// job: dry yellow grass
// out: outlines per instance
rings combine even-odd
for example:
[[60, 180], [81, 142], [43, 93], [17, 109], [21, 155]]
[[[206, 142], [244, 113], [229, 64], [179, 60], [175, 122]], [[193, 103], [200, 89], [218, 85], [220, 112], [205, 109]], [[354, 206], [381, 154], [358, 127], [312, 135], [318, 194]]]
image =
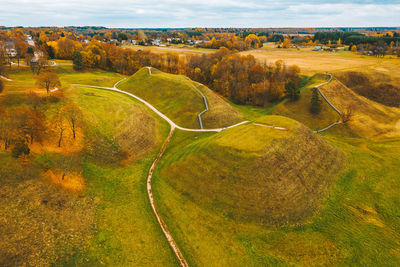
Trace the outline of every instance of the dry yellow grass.
[[322, 87], [321, 89], [326, 96], [339, 110], [344, 111], [350, 107], [353, 109], [354, 115], [348, 124], [359, 135], [364, 137], [395, 138], [400, 136], [400, 109], [386, 106], [380, 104], [358, 95], [335, 78], [332, 82]]
[[65, 175], [64, 179], [62, 179], [62, 171], [58, 170], [49, 170], [43, 175], [47, 178], [54, 184], [59, 186], [65, 189], [73, 191], [82, 191], [85, 187], [85, 183], [84, 179], [81, 175], [81, 174], [75, 172], [69, 173]]
[[331, 72], [355, 70], [363, 70], [365, 71], [391, 73], [392, 75], [400, 78], [400, 60], [387, 57], [383, 59], [367, 56], [363, 56], [351, 53], [341, 52], [343, 53], [322, 52], [310, 51], [298, 51], [279, 49], [260, 49], [258, 50], [245, 51], [240, 54], [245, 55], [253, 55], [257, 59], [262, 62], [266, 61], [268, 63], [274, 62], [278, 60], [282, 60], [288, 65], [297, 65], [300, 67], [303, 74], [310, 75], [321, 72]]

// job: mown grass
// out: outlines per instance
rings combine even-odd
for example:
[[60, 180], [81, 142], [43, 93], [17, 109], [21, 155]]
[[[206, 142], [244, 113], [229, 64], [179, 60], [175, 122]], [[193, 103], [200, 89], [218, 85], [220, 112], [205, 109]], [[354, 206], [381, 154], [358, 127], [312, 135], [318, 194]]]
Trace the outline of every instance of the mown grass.
[[[399, 248], [400, 244], [400, 223], [398, 205], [400, 198], [397, 188], [399, 187], [398, 172], [400, 168], [400, 141], [376, 141], [339, 135], [328, 133], [324, 134], [324, 138], [347, 154], [347, 164], [342, 174], [326, 196], [321, 211], [305, 222], [281, 227], [249, 222], [245, 219], [221, 212], [215, 202], [210, 206], [204, 205], [204, 197], [215, 201], [227, 192], [214, 192], [214, 185], [208, 185], [208, 191], [201, 200], [194, 197], [195, 192], [189, 188], [200, 180], [215, 183], [221, 179], [219, 175], [225, 168], [211, 164], [202, 167], [202, 172], [198, 175], [196, 164], [180, 168], [179, 175], [170, 175], [162, 169], [172, 170], [167, 166], [180, 162], [188, 161], [193, 153], [198, 154], [202, 149], [200, 144], [212, 145], [211, 141], [219, 134], [208, 134], [184, 133], [178, 132], [157, 171], [153, 187], [159, 208], [170, 229], [190, 264], [197, 266], [205, 265], [214, 266], [231, 265], [238, 266], [242, 265], [255, 266], [264, 265], [285, 266], [290, 265], [319, 266], [334, 265], [395, 266], [400, 264]], [[232, 177], [238, 177], [239, 172], [233, 160], [229, 165]], [[203, 155], [195, 164], [210, 160], [211, 155]], [[185, 179], [186, 172], [190, 172], [191, 180]], [[225, 186], [223, 191], [230, 191], [232, 186]], [[224, 212], [231, 209], [225, 206]], [[232, 155], [225, 155], [229, 160]], [[196, 190], [203, 190], [197, 186]], [[233, 206], [238, 205], [236, 201]]]
[[153, 68], [150, 76], [148, 68], [142, 68], [132, 76], [119, 84], [118, 88], [132, 93], [146, 100], [180, 126], [190, 128], [200, 128], [198, 117], [199, 113], [206, 109], [202, 96], [196, 89], [200, 90], [208, 97], [209, 109], [203, 116], [203, 121], [204, 127], [220, 127], [227, 126], [240, 121], [243, 118], [240, 113], [233, 109], [220, 98], [207, 88], [190, 80], [186, 76], [179, 75], [167, 74]]

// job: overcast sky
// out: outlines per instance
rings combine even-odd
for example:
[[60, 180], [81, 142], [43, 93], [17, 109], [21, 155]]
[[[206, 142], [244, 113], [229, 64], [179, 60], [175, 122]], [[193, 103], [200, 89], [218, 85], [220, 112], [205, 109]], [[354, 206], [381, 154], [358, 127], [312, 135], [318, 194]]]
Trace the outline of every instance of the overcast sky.
[[346, 27], [367, 26], [400, 26], [400, 0], [334, 0], [322, 1], [309, 0], [305, 1], [285, 0], [280, 1], [264, 0], [191, 0], [182, 1], [176, 0], [82, 0], [0, 0], [0, 26], [79, 26], [87, 25], [113, 27], [335, 27], [342, 26]]

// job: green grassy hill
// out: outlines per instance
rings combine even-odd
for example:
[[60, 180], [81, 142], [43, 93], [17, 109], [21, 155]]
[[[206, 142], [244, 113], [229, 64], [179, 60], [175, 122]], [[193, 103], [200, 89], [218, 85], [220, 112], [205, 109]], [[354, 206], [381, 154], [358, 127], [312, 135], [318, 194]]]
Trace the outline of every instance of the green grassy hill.
[[179, 192], [186, 194], [188, 198], [202, 206], [226, 217], [247, 221], [279, 224], [288, 222], [292, 223], [302, 221], [314, 214], [329, 185], [335, 181], [337, 174], [343, 165], [344, 155], [328, 144], [303, 125], [285, 117], [267, 116], [260, 119], [256, 122], [287, 126], [288, 132], [253, 124], [237, 127], [181, 147], [181, 146], [168, 153], [163, 161], [160, 176]]
[[[335, 132], [328, 132], [323, 137], [319, 137], [297, 122], [277, 116], [266, 116], [257, 122], [289, 128], [288, 133], [256, 125], [245, 125], [216, 134], [187, 133], [178, 131], [155, 173], [153, 188], [160, 211], [174, 237], [190, 264], [218, 266], [236, 265], [265, 266], [288, 266], [292, 265], [315, 266], [372, 265], [377, 266], [398, 265], [400, 261], [398, 252], [400, 224], [397, 205], [400, 199], [397, 189], [399, 185], [398, 172], [400, 166], [398, 141], [384, 141], [380, 142], [354, 137], [347, 137]], [[278, 225], [287, 222], [297, 222], [291, 225]]]
[[200, 90], [207, 98], [209, 105], [209, 110], [203, 116], [203, 123], [205, 128], [224, 127], [239, 122], [243, 119], [242, 115], [216, 95], [209, 89], [202, 85], [194, 82], [184, 76], [165, 73], [152, 68], [152, 73], [150, 76], [148, 68], [141, 68], [138, 72], [119, 84], [118, 88], [132, 93], [144, 99], [154, 106], [180, 126], [190, 128], [200, 128], [197, 115], [205, 109], [204, 101], [200, 93], [196, 89]]

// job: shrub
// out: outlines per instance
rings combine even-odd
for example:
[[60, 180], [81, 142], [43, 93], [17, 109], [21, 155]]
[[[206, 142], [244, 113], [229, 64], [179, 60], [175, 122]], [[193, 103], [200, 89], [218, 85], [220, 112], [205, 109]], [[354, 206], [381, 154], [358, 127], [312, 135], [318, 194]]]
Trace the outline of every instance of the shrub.
[[28, 155], [29, 155], [30, 151], [29, 147], [28, 146], [25, 141], [21, 140], [19, 140], [15, 145], [12, 150], [11, 152], [13, 157], [16, 158], [23, 154]]

